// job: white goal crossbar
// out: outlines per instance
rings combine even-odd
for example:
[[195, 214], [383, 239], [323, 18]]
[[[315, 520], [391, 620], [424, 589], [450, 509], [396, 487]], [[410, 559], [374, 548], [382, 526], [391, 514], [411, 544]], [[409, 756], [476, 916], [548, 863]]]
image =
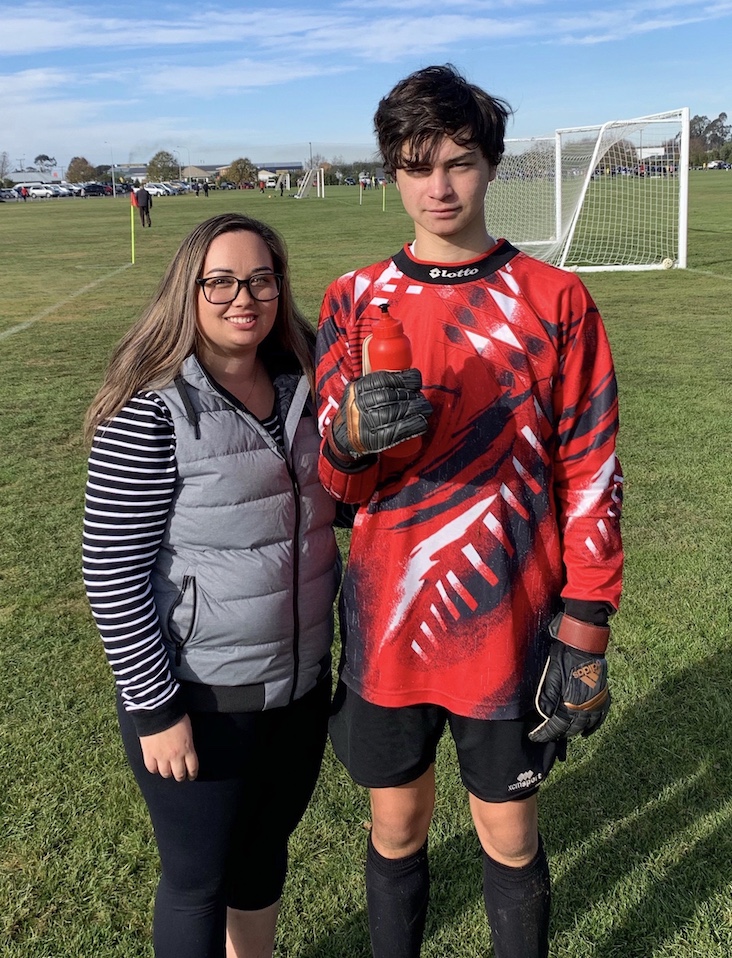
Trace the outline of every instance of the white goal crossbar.
[[558, 129], [553, 136], [527, 139], [506, 139], [504, 156], [486, 195], [485, 210], [488, 229], [495, 236], [502, 236], [530, 254], [561, 267], [583, 271], [620, 269], [635, 270], [686, 267], [687, 255], [689, 139], [689, 109], [683, 108], [663, 113], [597, 125]]

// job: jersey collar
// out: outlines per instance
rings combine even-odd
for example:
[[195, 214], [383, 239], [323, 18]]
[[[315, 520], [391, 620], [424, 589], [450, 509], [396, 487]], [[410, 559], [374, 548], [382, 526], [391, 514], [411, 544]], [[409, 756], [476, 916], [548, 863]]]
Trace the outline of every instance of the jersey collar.
[[493, 274], [517, 255], [519, 251], [503, 238], [497, 242], [487, 253], [480, 257], [463, 263], [431, 263], [414, 260], [407, 243], [393, 258], [393, 262], [401, 272], [423, 284], [446, 285], [458, 285], [484, 278]]

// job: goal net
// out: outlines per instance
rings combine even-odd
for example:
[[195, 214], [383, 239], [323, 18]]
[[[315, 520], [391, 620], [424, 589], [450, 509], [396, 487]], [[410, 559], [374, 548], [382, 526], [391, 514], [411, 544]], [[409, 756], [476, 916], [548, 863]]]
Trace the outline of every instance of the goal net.
[[564, 268], [581, 270], [654, 269], [686, 266], [689, 146], [689, 109], [684, 109], [592, 126], [558, 129], [553, 136], [527, 139], [507, 139], [497, 175], [487, 191], [485, 209], [488, 229], [495, 236], [502, 236], [530, 254]]

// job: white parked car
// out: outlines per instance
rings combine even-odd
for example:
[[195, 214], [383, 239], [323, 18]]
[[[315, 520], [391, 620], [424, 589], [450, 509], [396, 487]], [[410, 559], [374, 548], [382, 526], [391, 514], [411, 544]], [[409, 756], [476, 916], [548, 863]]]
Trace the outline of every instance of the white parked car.
[[162, 183], [156, 183], [145, 183], [144, 186], [148, 193], [154, 196], [163, 196], [168, 195], [168, 191], [165, 188]]
[[31, 197], [44, 198], [53, 197], [54, 195], [53, 189], [49, 186], [36, 184], [28, 187], [28, 193]]

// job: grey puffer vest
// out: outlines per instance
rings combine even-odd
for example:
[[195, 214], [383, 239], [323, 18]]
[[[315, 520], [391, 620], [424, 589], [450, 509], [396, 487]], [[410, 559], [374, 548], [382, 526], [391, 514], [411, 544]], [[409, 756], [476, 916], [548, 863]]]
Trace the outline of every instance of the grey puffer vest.
[[284, 427], [284, 453], [257, 419], [240, 409], [217, 391], [195, 357], [187, 358], [177, 383], [158, 391], [173, 417], [178, 478], [171, 511], [151, 579], [156, 605], [174, 676], [179, 680], [216, 688], [236, 687], [248, 693], [247, 710], [283, 706], [312, 689], [323, 673], [333, 636], [332, 607], [340, 579], [340, 560], [333, 532], [334, 504], [319, 484], [317, 468], [319, 440], [315, 415], [307, 415], [309, 395], [306, 377], [284, 374], [275, 378], [276, 401]]

